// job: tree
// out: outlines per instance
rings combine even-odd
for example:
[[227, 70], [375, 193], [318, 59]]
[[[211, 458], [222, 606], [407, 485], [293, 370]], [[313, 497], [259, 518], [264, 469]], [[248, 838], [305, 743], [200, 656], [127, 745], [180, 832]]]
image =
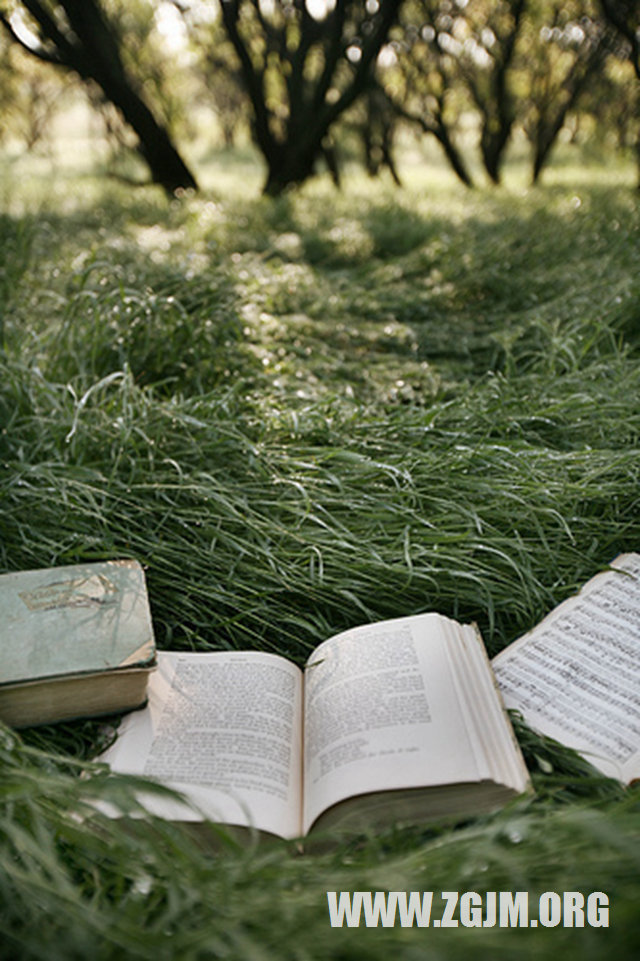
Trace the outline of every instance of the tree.
[[464, 81], [480, 114], [481, 122], [480, 149], [485, 169], [492, 182], [499, 184], [504, 155], [516, 118], [516, 99], [509, 80], [517, 42], [529, 0], [496, 0], [483, 15], [472, 3], [469, 16], [465, 17], [467, 25], [458, 61]]
[[7, 140], [16, 145], [20, 143], [28, 152], [48, 144], [47, 140], [54, 117], [64, 104], [69, 87], [68, 78], [58, 75], [45, 65], [36, 63], [29, 57], [0, 30], [0, 143]]
[[366, 170], [371, 177], [377, 176], [385, 166], [398, 187], [402, 185], [393, 156], [393, 143], [398, 120], [397, 113], [380, 86], [372, 83], [360, 100], [361, 114], [353, 125], [362, 143]]
[[[123, 39], [117, 22], [109, 17], [98, 0], [24, 0], [12, 6], [5, 0], [0, 5], [0, 20], [11, 39], [39, 60], [75, 72], [83, 81], [96, 83], [107, 100], [114, 105], [137, 135], [140, 152], [149, 168], [153, 180], [171, 194], [181, 188], [196, 188], [196, 181], [174, 145], [166, 128], [157, 118], [122, 56]], [[28, 12], [29, 34], [26, 38], [17, 25], [16, 14]]]
[[611, 34], [590, 0], [546, 0], [538, 3], [528, 22], [520, 68], [525, 106], [523, 126], [533, 147], [532, 178], [534, 183], [538, 180], [570, 112], [574, 110], [589, 84], [597, 81], [610, 51]]
[[[628, 46], [628, 58], [633, 66], [636, 78], [640, 81], [640, 0], [600, 0], [603, 15], [611, 25], [624, 39]], [[636, 154], [639, 180], [638, 185], [640, 189], [640, 131], [636, 141]], [[637, 100], [640, 104], [640, 93], [637, 93]]]
[[221, 0], [222, 22], [238, 58], [243, 79], [252, 107], [253, 136], [266, 162], [267, 172], [264, 189], [267, 194], [277, 195], [290, 185], [300, 184], [313, 174], [318, 158], [323, 156], [337, 179], [337, 164], [330, 136], [333, 125], [367, 88], [378, 56], [401, 4], [401, 0], [342, 0], [334, 4], [312, 3], [308, 0]]
[[[612, 57], [620, 57], [620, 47], [599, 11], [597, 0], [407, 0], [402, 10], [397, 40], [392, 41], [397, 49], [397, 68], [381, 74], [383, 85], [398, 114], [438, 138], [455, 173], [466, 184], [472, 183], [459, 143], [463, 118], [473, 117], [478, 126], [480, 155], [491, 182], [499, 183], [507, 145], [515, 128], [523, 128], [533, 147], [532, 176], [534, 183], [548, 161], [559, 134], [588, 92], [595, 97], [610, 79], [605, 70]], [[625, 32], [635, 38], [640, 19], [640, 0], [623, 0], [618, 12], [626, 4]]]
[[617, 41], [603, 66], [580, 98], [579, 106], [570, 119], [573, 128], [572, 139], [593, 139], [607, 146], [627, 151], [635, 148], [640, 118], [638, 114], [638, 96], [640, 89], [635, 81], [633, 68], [628, 59], [627, 46]]
[[190, 54], [192, 58], [192, 71], [197, 83], [194, 95], [199, 104], [206, 104], [215, 113], [225, 147], [231, 147], [236, 141], [240, 133], [246, 133], [251, 123], [251, 104], [244, 85], [240, 64], [219, 17], [212, 18], [208, 7], [199, 6], [196, 11], [185, 5], [177, 4], [184, 17], [190, 41]]
[[388, 101], [399, 117], [420, 128], [439, 142], [451, 167], [462, 183], [472, 187], [472, 179], [456, 140], [458, 122], [461, 111], [460, 93], [455, 74], [455, 63], [447, 51], [447, 42], [444, 34], [450, 23], [438, 0], [423, 0], [417, 3], [404, 4], [396, 39], [391, 42], [396, 58], [395, 65], [381, 73], [381, 83]]
[[483, 165], [491, 181], [499, 184], [505, 152], [516, 118], [517, 101], [511, 83], [514, 55], [529, 0], [428, 0], [417, 0], [404, 6], [399, 47], [399, 62], [404, 90], [400, 98], [390, 95], [401, 115], [418, 124], [439, 141], [455, 173], [466, 185], [472, 185], [471, 177], [456, 142], [456, 130], [460, 116], [470, 110], [476, 115], [479, 126], [479, 145]]

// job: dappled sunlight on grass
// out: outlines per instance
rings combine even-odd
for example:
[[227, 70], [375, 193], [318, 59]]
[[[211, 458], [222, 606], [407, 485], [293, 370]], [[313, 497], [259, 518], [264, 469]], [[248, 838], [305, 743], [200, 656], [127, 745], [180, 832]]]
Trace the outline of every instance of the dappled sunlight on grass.
[[[579, 203], [556, 187], [521, 196], [458, 189], [434, 202], [413, 192], [375, 195], [364, 179], [351, 195], [329, 195], [320, 185], [272, 202], [258, 197], [215, 201], [205, 196], [169, 203], [150, 188], [134, 197], [116, 187], [64, 217], [48, 208], [28, 222], [32, 247], [17, 271], [6, 337], [8, 359], [34, 373], [7, 380], [7, 406], [29, 397], [23, 427], [38, 434], [37, 417], [50, 425], [37, 443], [44, 461], [32, 465], [23, 495], [32, 489], [47, 517], [48, 508], [36, 491], [61, 484], [76, 509], [58, 550], [49, 542], [40, 552], [51, 563], [95, 552], [92, 524], [110, 532], [103, 549], [142, 552], [164, 575], [155, 608], [168, 611], [167, 642], [178, 637], [303, 646], [357, 617], [392, 615], [402, 586], [403, 610], [438, 604], [480, 619], [496, 646], [549, 604], [546, 549], [532, 568], [527, 555], [552, 539], [559, 563], [564, 550], [574, 584], [586, 550], [606, 559], [624, 540], [631, 519], [626, 500], [635, 481], [629, 450], [638, 434], [632, 350], [638, 251], [634, 193], [594, 184]], [[164, 553], [170, 528], [172, 543], [193, 542], [195, 567], [220, 571], [218, 622], [169, 600], [172, 566]], [[613, 444], [621, 454], [610, 462], [612, 493], [609, 507], [598, 453]], [[592, 548], [584, 515], [610, 518]], [[574, 465], [597, 480], [585, 495], [572, 481]], [[150, 541], [144, 515], [153, 526], [159, 503], [173, 506]], [[89, 492], [108, 484], [108, 498], [97, 513]], [[359, 558], [348, 587], [340, 563], [351, 554]], [[311, 619], [299, 609], [304, 592], [317, 606]], [[224, 546], [220, 569], [201, 559]], [[224, 565], [238, 578], [238, 595], [231, 595]], [[280, 626], [275, 631], [263, 606], [267, 597]], [[248, 606], [241, 599], [248, 583], [256, 597]], [[233, 555], [244, 527], [248, 547]], [[199, 477], [217, 464], [215, 482]], [[450, 488], [444, 498], [431, 497], [444, 483]], [[73, 465], [91, 468], [75, 480]], [[182, 521], [178, 496], [187, 498]], [[515, 615], [514, 593], [524, 605]]]
[[[484, 370], [535, 364], [538, 356], [578, 358], [598, 336], [597, 324], [610, 322], [636, 344], [637, 250], [634, 191], [610, 185], [606, 171], [598, 170], [585, 190], [568, 190], [558, 184], [527, 191], [468, 191], [454, 184], [435, 195], [422, 187], [416, 170], [403, 192], [356, 178], [342, 194], [313, 181], [302, 191], [271, 201], [239, 191], [224, 199], [203, 195], [169, 203], [155, 187], [132, 190], [97, 184], [61, 204], [59, 194], [39, 198], [37, 224], [29, 214], [40, 283], [14, 312], [15, 328], [58, 343], [56, 356], [79, 357], [72, 338], [83, 338], [83, 311], [95, 319], [95, 347], [82, 364], [98, 376], [127, 361], [141, 384], [164, 383], [164, 390], [206, 390], [225, 378], [230, 382], [253, 356], [254, 381], [266, 398], [272, 391], [278, 404], [312, 400], [336, 391], [346, 399], [369, 403], [379, 399], [427, 402], [441, 391], [454, 392], [456, 378], [479, 376]], [[165, 311], [169, 328], [161, 333], [155, 311]], [[570, 350], [559, 343], [569, 336]]]

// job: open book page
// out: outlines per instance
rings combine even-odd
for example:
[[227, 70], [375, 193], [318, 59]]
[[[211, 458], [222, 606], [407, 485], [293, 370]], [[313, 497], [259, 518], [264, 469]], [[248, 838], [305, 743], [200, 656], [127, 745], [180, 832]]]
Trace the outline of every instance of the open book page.
[[305, 834], [316, 818], [330, 806], [353, 795], [395, 789], [412, 788], [481, 780], [492, 775], [477, 735], [472, 731], [472, 721], [461, 703], [461, 691], [448, 649], [451, 639], [447, 637], [443, 624], [455, 624], [435, 613], [380, 622], [347, 631], [321, 644], [310, 657], [305, 673], [305, 753], [303, 826]]
[[[301, 834], [302, 672], [282, 657], [261, 652], [165, 653], [158, 654], [158, 669], [149, 681], [149, 703], [146, 709], [130, 714], [121, 725], [117, 742], [102, 756], [115, 772], [142, 774], [179, 789], [210, 820], [229, 824], [250, 826], [285, 837], [295, 837]], [[187, 807], [148, 795], [144, 804], [155, 814], [173, 820], [197, 820], [197, 815]]]
[[598, 575], [587, 583], [579, 594], [563, 602], [536, 627], [494, 658], [492, 664], [507, 707], [518, 708], [532, 728], [578, 750], [599, 770], [624, 782], [640, 777], [640, 554], [625, 554], [617, 558], [612, 565], [615, 569]]

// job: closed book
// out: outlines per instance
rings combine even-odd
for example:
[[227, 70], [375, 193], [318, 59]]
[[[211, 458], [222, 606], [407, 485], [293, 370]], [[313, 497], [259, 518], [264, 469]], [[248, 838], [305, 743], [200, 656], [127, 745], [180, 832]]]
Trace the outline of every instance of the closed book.
[[79, 717], [97, 716], [137, 707], [145, 702], [148, 677], [156, 662], [154, 637], [143, 569], [137, 561], [115, 560], [104, 562], [9, 573], [0, 576], [0, 720], [16, 727], [47, 723]]

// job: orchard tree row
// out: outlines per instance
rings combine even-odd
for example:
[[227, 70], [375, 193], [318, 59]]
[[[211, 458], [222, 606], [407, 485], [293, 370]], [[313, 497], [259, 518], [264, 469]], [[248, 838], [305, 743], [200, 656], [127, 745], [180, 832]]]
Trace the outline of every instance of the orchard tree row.
[[436, 139], [459, 179], [470, 186], [477, 156], [489, 181], [500, 182], [507, 147], [518, 130], [530, 145], [532, 181], [540, 176], [560, 135], [595, 136], [636, 152], [640, 169], [640, 0], [316, 0], [0, 0], [0, 135], [18, 135], [30, 150], [44, 135], [66, 85], [80, 81], [118, 142], [129, 141], [146, 163], [152, 179], [171, 193], [197, 184], [180, 151], [193, 134], [194, 106], [211, 106], [228, 143], [242, 131], [250, 133], [266, 164], [265, 192], [274, 195], [309, 178], [324, 163], [338, 183], [342, 158], [358, 153], [372, 175], [386, 167], [398, 182], [393, 145], [402, 126]]

